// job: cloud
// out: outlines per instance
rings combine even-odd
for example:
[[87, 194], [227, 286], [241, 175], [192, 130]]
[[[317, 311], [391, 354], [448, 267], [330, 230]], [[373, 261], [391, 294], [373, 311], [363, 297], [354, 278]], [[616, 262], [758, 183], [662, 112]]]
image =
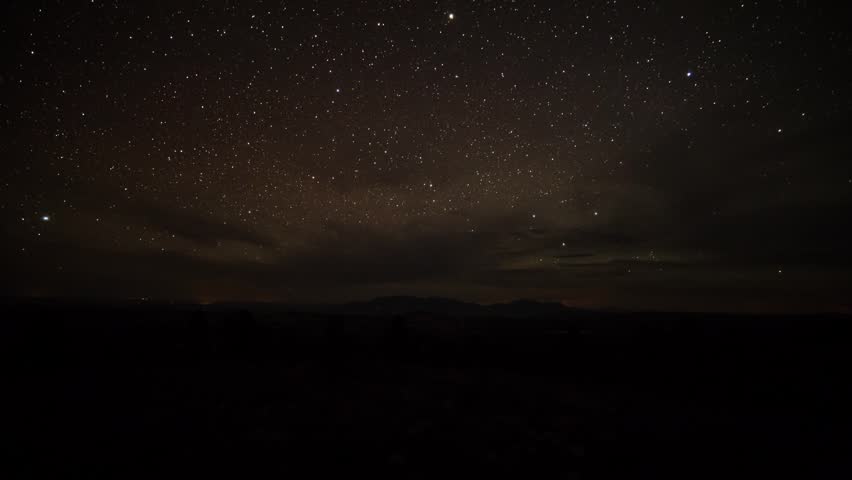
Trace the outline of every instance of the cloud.
[[[123, 225], [142, 226], [154, 231], [177, 236], [202, 246], [211, 247], [223, 242], [238, 242], [263, 247], [274, 247], [277, 243], [275, 238], [247, 225], [227, 223], [198, 212], [182, 208], [175, 202], [169, 205], [131, 196], [115, 189], [100, 185], [91, 188], [90, 195], [81, 200], [80, 205], [83, 209], [98, 217], [111, 216]], [[105, 209], [103, 204], [97, 201], [102, 198], [117, 199], [109, 209]]]
[[150, 226], [157, 230], [177, 235], [202, 245], [211, 246], [217, 243], [230, 241], [246, 243], [266, 247], [272, 247], [277, 244], [272, 237], [260, 233], [243, 225], [228, 224], [178, 208], [164, 206], [136, 201], [126, 205], [118, 211], [120, 214]]

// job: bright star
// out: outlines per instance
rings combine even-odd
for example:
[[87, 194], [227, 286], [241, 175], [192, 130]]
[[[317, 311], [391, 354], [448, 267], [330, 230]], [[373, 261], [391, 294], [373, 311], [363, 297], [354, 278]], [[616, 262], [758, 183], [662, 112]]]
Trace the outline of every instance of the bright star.
[[448, 16], [449, 20], [454, 20], [454, 15], [453, 13], [449, 13]]
[[41, 218], [42, 221], [46, 222], [50, 220], [50, 217], [47, 215], [43, 215]]
[[692, 77], [693, 73], [692, 71], [687, 71], [686, 76], [688, 77]]

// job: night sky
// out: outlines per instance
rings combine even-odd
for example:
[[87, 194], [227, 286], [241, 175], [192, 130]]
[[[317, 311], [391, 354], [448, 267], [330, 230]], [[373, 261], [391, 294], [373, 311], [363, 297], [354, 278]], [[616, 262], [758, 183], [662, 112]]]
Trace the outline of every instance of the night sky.
[[488, 303], [523, 298], [560, 301], [578, 307], [748, 311], [852, 311], [852, 173], [849, 12], [817, 1], [681, 2], [478, 1], [146, 2], [96, 1], [4, 2], [2, 8], [2, 167], [0, 173], [4, 296], [223, 301], [335, 302], [389, 295], [443, 296]]

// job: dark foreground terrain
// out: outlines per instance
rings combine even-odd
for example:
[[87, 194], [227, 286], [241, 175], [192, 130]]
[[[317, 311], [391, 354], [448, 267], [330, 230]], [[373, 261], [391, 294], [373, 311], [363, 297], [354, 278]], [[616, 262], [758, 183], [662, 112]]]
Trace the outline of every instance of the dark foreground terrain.
[[309, 469], [316, 475], [331, 470], [375, 472], [374, 467], [425, 478], [495, 471], [548, 472], [562, 478], [598, 478], [610, 474], [694, 478], [801, 471], [817, 475], [809, 478], [849, 478], [852, 453], [849, 354], [852, 326], [848, 317], [759, 317], [670, 314], [607, 314], [541, 311], [479, 314], [326, 312], [301, 313], [273, 308], [123, 305], [104, 307], [14, 303], [5, 305], [2, 333], [4, 376], [4, 468], [14, 474], [4, 478], [149, 478], [162, 474], [198, 478], [211, 473], [244, 476], [271, 476]]

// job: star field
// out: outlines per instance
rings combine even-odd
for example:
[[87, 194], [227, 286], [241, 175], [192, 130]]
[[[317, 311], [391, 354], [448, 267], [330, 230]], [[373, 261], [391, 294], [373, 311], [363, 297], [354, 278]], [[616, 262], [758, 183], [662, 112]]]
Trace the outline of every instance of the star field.
[[796, 2], [426, 2], [173, 2], [152, 4], [97, 1], [5, 5], [2, 33], [7, 56], [2, 75], [5, 158], [0, 187], [9, 291], [17, 295], [214, 300], [335, 301], [389, 294], [443, 295], [483, 302], [528, 297], [596, 307], [774, 310], [849, 308], [843, 293], [850, 284], [852, 178], [846, 134], [849, 118], [849, 36], [840, 11]]

